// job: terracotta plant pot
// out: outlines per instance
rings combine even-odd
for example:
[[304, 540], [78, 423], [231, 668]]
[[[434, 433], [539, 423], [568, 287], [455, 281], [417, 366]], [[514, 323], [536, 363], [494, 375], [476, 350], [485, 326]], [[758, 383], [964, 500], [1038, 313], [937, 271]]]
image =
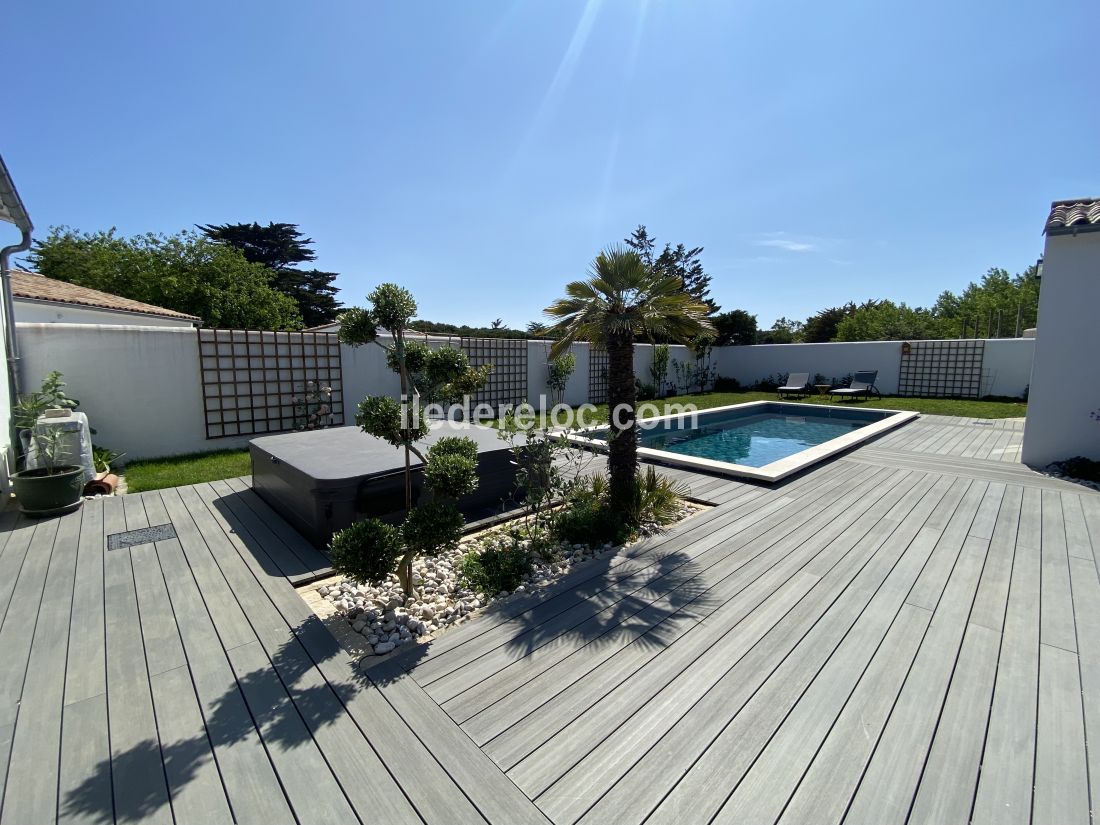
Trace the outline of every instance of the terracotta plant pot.
[[82, 492], [84, 484], [84, 469], [78, 466], [57, 467], [51, 475], [45, 468], [38, 468], [17, 472], [12, 475], [13, 489], [22, 513], [33, 516], [46, 516], [60, 514], [76, 509], [82, 502]]

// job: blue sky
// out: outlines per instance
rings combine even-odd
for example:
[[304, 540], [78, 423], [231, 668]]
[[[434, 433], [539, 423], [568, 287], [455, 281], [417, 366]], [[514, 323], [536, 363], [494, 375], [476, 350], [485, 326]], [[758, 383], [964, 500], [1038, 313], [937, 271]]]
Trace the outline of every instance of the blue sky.
[[659, 239], [702, 246], [718, 302], [757, 314], [763, 327], [781, 315], [802, 318], [822, 307], [876, 296], [927, 305], [944, 288], [958, 289], [993, 265], [1020, 271], [1040, 254], [1042, 222], [1051, 199], [1100, 194], [1100, 99], [1094, 84], [1100, 8], [1094, 0], [1058, 2], [839, 0], [835, 2], [704, 2], [700, 0], [454, 0], [450, 2], [47, 2], [10, 4], [5, 13], [5, 124], [0, 148], [41, 234], [51, 225], [170, 232], [202, 222], [294, 221], [316, 240], [320, 266], [341, 272], [342, 300], [353, 304], [381, 280], [411, 287], [426, 319], [483, 325], [500, 316], [515, 327], [537, 318], [566, 281], [582, 276], [595, 252], [644, 222]]

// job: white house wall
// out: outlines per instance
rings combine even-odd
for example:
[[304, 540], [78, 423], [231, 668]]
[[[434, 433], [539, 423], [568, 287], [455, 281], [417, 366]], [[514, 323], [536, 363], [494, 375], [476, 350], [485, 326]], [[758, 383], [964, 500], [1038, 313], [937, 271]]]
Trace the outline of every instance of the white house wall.
[[104, 309], [56, 303], [22, 300], [17, 297], [14, 301], [16, 322], [39, 323], [95, 324], [112, 325], [170, 327], [191, 329], [194, 325], [188, 320], [112, 311]]
[[1026, 463], [1037, 467], [1078, 455], [1100, 461], [1100, 364], [1097, 328], [1097, 320], [1100, 309], [1100, 232], [1083, 232], [1077, 235], [1048, 235], [1045, 248], [1039, 316], [1027, 420], [1021, 458]]

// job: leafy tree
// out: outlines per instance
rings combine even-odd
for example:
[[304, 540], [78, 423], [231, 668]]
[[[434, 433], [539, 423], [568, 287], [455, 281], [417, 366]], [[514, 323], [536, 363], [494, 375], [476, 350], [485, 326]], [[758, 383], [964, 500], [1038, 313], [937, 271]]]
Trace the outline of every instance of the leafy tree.
[[[404, 450], [405, 520], [399, 532], [384, 529], [376, 518], [369, 527], [354, 526], [334, 536], [332, 552], [334, 567], [359, 579], [379, 583], [390, 573], [395, 571], [407, 596], [412, 594], [412, 562], [417, 555], [438, 553], [457, 544], [464, 521], [453, 501], [477, 488], [477, 444], [466, 438], [441, 438], [425, 453], [416, 444], [431, 432], [417, 386], [425, 388], [428, 401], [448, 402], [483, 386], [492, 367], [471, 368], [464, 352], [447, 346], [434, 350], [419, 342], [406, 341], [406, 333], [418, 306], [409, 291], [394, 284], [381, 284], [368, 295], [369, 309], [353, 307], [340, 314], [340, 340], [352, 346], [377, 345], [385, 351], [388, 365], [400, 376], [401, 401], [387, 396], [369, 396], [360, 403], [356, 421], [363, 431]], [[421, 460], [430, 498], [413, 508], [411, 455]], [[383, 344], [378, 338], [380, 327], [390, 334], [393, 343]]]
[[608, 398], [611, 423], [608, 466], [610, 475], [609, 500], [612, 511], [629, 520], [636, 518], [638, 511], [636, 401], [636, 384], [633, 365], [634, 344], [638, 335], [687, 342], [714, 331], [707, 317], [709, 307], [685, 291], [683, 280], [646, 264], [640, 252], [612, 246], [594, 260], [588, 280], [570, 282], [565, 289], [568, 297], [555, 301], [545, 312], [557, 320], [552, 329], [562, 335], [551, 348], [550, 357], [555, 358], [565, 353], [574, 341], [587, 341], [608, 351]]
[[802, 330], [802, 340], [806, 343], [820, 343], [833, 341], [837, 334], [837, 327], [842, 320], [855, 312], [857, 307], [852, 301], [841, 307], [834, 307], [825, 309], [808, 318]]
[[758, 343], [765, 344], [786, 344], [800, 342], [803, 329], [802, 322], [784, 317], [780, 317], [773, 325], [771, 329], [759, 332], [757, 336]]
[[271, 222], [266, 227], [255, 222], [217, 225], [202, 225], [198, 227], [210, 240], [236, 248], [250, 261], [261, 264], [273, 273], [272, 286], [295, 301], [306, 326], [316, 326], [334, 321], [341, 305], [335, 298], [338, 288], [333, 285], [337, 273], [311, 269], [298, 269], [295, 265], [315, 261], [316, 253], [309, 247], [314, 243], [312, 239], [303, 237], [296, 224]]
[[656, 238], [649, 234], [645, 225], [639, 225], [624, 242], [632, 249], [638, 253], [645, 265], [653, 269], [661, 277], [679, 277], [684, 285], [683, 290], [697, 302], [705, 304], [708, 308], [708, 314], [715, 314], [721, 308], [709, 296], [712, 277], [704, 271], [700, 258], [704, 247], [687, 248], [682, 244], [678, 244], [674, 247], [666, 243], [660, 253], [656, 253]]
[[491, 322], [490, 327], [493, 330], [498, 330], [503, 329], [505, 324], [502, 318], [497, 318]]
[[526, 334], [531, 337], [538, 338], [545, 338], [550, 328], [545, 323], [538, 321], [532, 321], [526, 325]]
[[712, 317], [712, 321], [716, 330], [716, 345], [720, 346], [731, 345], [750, 345], [756, 343], [757, 329], [757, 317], [741, 309], [737, 309], [720, 313]]
[[51, 228], [46, 238], [37, 241], [29, 257], [30, 264], [42, 275], [200, 317], [206, 326], [258, 329], [299, 329], [303, 322], [293, 301], [269, 285], [270, 272], [261, 265], [249, 261], [238, 250], [213, 242], [189, 230], [168, 236], [150, 233], [127, 238], [117, 235], [114, 229], [87, 234], [65, 226]]
[[947, 290], [939, 296], [933, 310], [937, 317], [952, 321], [952, 335], [995, 337], [1013, 337], [1036, 324], [1040, 283], [1036, 267], [1032, 265], [1022, 273], [1012, 276], [1005, 269], [991, 268], [978, 283], [972, 283], [958, 296]]
[[859, 307], [851, 314], [839, 322], [835, 341], [927, 340], [953, 337], [951, 321], [937, 317], [933, 311], [921, 307], [912, 308], [903, 303], [896, 303], [888, 300], [867, 302]]

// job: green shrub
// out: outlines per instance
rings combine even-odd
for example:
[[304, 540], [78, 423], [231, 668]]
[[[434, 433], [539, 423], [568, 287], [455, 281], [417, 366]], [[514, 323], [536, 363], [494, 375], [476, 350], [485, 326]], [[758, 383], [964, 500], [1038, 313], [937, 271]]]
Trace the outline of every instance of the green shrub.
[[529, 553], [516, 542], [502, 543], [479, 552], [471, 552], [465, 555], [460, 563], [458, 572], [461, 580], [469, 587], [482, 593], [489, 594], [514, 590], [531, 571], [532, 565]]
[[478, 448], [477, 443], [468, 437], [454, 436], [446, 436], [437, 440], [428, 450], [429, 459], [437, 455], [458, 455], [463, 456], [474, 462], [478, 460]]
[[381, 584], [394, 569], [398, 561], [405, 552], [402, 542], [401, 530], [374, 518], [357, 522], [334, 535], [330, 547], [330, 556], [334, 570], [359, 582]]
[[436, 495], [456, 499], [474, 491], [478, 485], [478, 479], [476, 462], [463, 455], [445, 453], [441, 455], [429, 452], [428, 461], [424, 469], [424, 478], [427, 485]]
[[420, 505], [410, 510], [401, 528], [401, 534], [408, 550], [417, 554], [436, 555], [458, 545], [465, 522], [461, 513], [453, 504], [438, 501]]
[[638, 522], [651, 522], [660, 525], [668, 524], [675, 519], [679, 510], [680, 500], [689, 493], [688, 485], [657, 474], [653, 466], [648, 466], [644, 473], [639, 473], [638, 479], [639, 491], [639, 511], [636, 515]]
[[575, 500], [569, 502], [557, 515], [553, 527], [555, 537], [562, 541], [572, 544], [601, 545], [606, 543], [619, 544], [624, 542], [630, 537], [630, 529], [622, 515], [612, 510], [603, 501]]
[[363, 399], [359, 404], [356, 422], [365, 432], [383, 439], [395, 446], [401, 446], [407, 442], [412, 442], [424, 437], [430, 432], [424, 409], [420, 409], [420, 419], [415, 428], [406, 429], [402, 427], [402, 407], [398, 400], [385, 396], [374, 396]]
[[741, 385], [736, 378], [719, 376], [715, 379], [712, 392], [735, 392], [741, 390]]
[[556, 514], [553, 525], [554, 536], [561, 541], [594, 545], [610, 542], [616, 544], [626, 541], [630, 536], [630, 526], [642, 523], [668, 524], [677, 517], [680, 499], [688, 493], [688, 486], [660, 475], [651, 466], [637, 476], [636, 510], [631, 513], [619, 513], [611, 510], [608, 501], [609, 482], [604, 474], [591, 475], [578, 480], [569, 492], [564, 506]]

